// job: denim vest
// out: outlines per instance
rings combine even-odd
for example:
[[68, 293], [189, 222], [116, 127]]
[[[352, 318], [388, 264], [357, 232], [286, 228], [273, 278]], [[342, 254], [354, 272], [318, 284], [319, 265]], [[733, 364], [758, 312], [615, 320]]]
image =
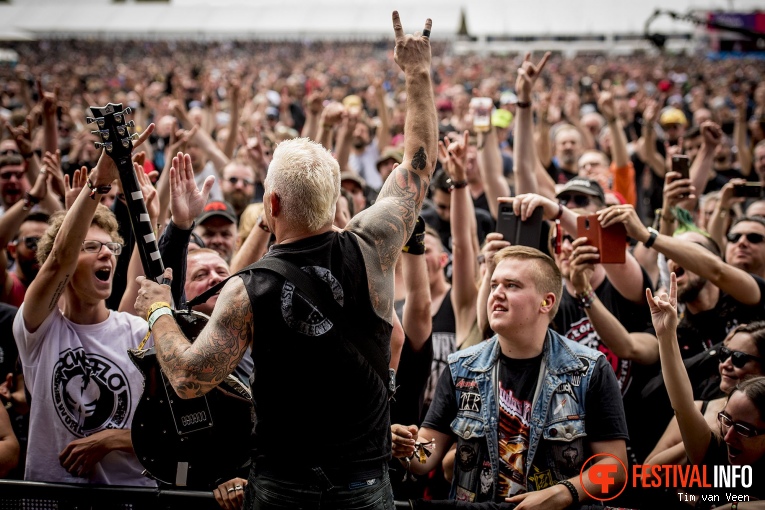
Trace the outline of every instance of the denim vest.
[[[576, 442], [579, 453], [583, 451], [585, 437], [585, 397], [596, 359], [604, 355], [563, 337], [549, 329], [545, 341], [540, 377], [534, 397], [530, 426], [529, 448], [525, 462], [525, 472], [529, 489], [544, 488], [570, 476], [573, 465], [566, 466], [565, 451]], [[485, 495], [491, 490], [491, 499], [495, 500], [499, 475], [498, 439], [499, 411], [497, 400], [500, 345], [497, 335], [487, 341], [449, 356], [449, 368], [457, 390], [458, 412], [450, 427], [457, 438], [457, 456], [450, 499], [473, 501], [478, 493]], [[552, 442], [555, 453], [535, 463], [550, 470], [552, 479], [529, 487], [530, 470], [541, 439]], [[487, 455], [491, 466], [491, 478], [481, 468]]]

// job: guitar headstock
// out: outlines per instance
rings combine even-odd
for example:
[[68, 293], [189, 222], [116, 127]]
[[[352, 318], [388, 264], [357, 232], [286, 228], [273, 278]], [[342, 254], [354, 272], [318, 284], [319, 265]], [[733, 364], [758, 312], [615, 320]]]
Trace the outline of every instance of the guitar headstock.
[[100, 136], [102, 142], [96, 142], [96, 147], [104, 149], [108, 155], [114, 160], [130, 158], [133, 148], [132, 141], [140, 136], [136, 133], [131, 134], [128, 128], [135, 128], [134, 120], [126, 121], [126, 116], [132, 112], [131, 108], [127, 107], [123, 110], [122, 104], [109, 103], [104, 107], [89, 106], [94, 117], [86, 117], [86, 123], [96, 123], [98, 129], [90, 132]]

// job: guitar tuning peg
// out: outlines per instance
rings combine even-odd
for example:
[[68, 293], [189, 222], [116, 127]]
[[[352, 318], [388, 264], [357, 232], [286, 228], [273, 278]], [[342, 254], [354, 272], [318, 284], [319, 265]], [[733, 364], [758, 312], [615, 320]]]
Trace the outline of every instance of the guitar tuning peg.
[[137, 133], [134, 133], [129, 136], [129, 138], [132, 140], [136, 140], [141, 136]]
[[114, 118], [115, 122], [120, 123], [122, 123], [123, 119], [123, 117], [122, 113], [116, 113], [115, 115], [114, 113]]
[[128, 106], [128, 107], [125, 108], [122, 113], [127, 114], [131, 114], [133, 110], [132, 108]]
[[130, 139], [129, 137], [121, 140], [121, 143], [124, 148], [129, 148], [130, 146]]
[[95, 123], [96, 121], [97, 120], [93, 117], [86, 117], [86, 119], [85, 119], [87, 124]]
[[109, 130], [92, 130], [91, 133], [92, 134], [101, 136], [103, 140], [108, 140], [109, 136]]
[[134, 120], [131, 120], [126, 123], [127, 128], [128, 127], [134, 127], [136, 126]]
[[119, 135], [121, 136], [125, 136], [127, 130], [125, 126], [117, 126], [117, 130]]
[[97, 142], [94, 144], [96, 148], [105, 148], [107, 152], [112, 152], [113, 148], [113, 146], [111, 142], [107, 142], [101, 143], [102, 142]]

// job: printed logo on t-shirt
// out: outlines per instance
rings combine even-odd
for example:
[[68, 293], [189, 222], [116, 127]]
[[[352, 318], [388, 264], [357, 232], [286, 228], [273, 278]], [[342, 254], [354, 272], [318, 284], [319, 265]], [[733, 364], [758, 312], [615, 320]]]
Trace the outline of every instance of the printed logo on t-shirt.
[[569, 339], [588, 347], [603, 353], [614, 371], [622, 394], [626, 393], [631, 381], [631, 363], [629, 360], [621, 359], [602, 343], [600, 337], [592, 326], [587, 316], [578, 321], [574, 322], [566, 333], [565, 336]]
[[525, 462], [529, 446], [530, 420], [532, 403], [515, 397], [511, 389], [504, 389], [500, 382], [499, 393], [500, 415], [498, 436], [499, 444], [500, 469], [499, 476], [499, 494], [503, 496], [510, 496], [520, 493], [526, 492]]
[[533, 484], [530, 488], [536, 491], [545, 489], [555, 484], [552, 474], [551, 470], [549, 469], [542, 471], [537, 466], [532, 466], [532, 473], [528, 477], [529, 481]]
[[[288, 280], [284, 281], [281, 294], [281, 307], [283, 319], [290, 328], [307, 336], [318, 337], [332, 329], [333, 323], [321, 311], [317, 306], [301, 293], [295, 293], [296, 286]], [[300, 269], [326, 283], [331, 290], [335, 301], [343, 307], [344, 297], [342, 286], [329, 269], [318, 266], [305, 266]]]
[[52, 379], [53, 401], [57, 413], [64, 424], [75, 436], [84, 437], [101, 430], [125, 428], [129, 422], [131, 395], [127, 377], [119, 365], [104, 356], [86, 353], [82, 347], [68, 349], [62, 352], [55, 366]]
[[425, 404], [429, 406], [433, 399], [437, 385], [438, 380], [444, 370], [448, 365], [448, 356], [455, 351], [455, 334], [452, 332], [432, 332], [433, 358], [431, 368], [431, 373], [426, 384], [424, 399]]

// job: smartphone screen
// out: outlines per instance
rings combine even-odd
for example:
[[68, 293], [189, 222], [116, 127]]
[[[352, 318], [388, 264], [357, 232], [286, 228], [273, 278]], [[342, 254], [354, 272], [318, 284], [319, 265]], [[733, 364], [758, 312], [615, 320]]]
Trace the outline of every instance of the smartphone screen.
[[735, 185], [733, 189], [734, 196], [739, 197], [758, 198], [762, 196], [762, 191], [763, 189], [761, 183], [748, 183], [741, 185]]
[[682, 155], [676, 155], [672, 157], [672, 170], [681, 174], [681, 178], [686, 179], [690, 178], [689, 174], [690, 160], [688, 156]]

